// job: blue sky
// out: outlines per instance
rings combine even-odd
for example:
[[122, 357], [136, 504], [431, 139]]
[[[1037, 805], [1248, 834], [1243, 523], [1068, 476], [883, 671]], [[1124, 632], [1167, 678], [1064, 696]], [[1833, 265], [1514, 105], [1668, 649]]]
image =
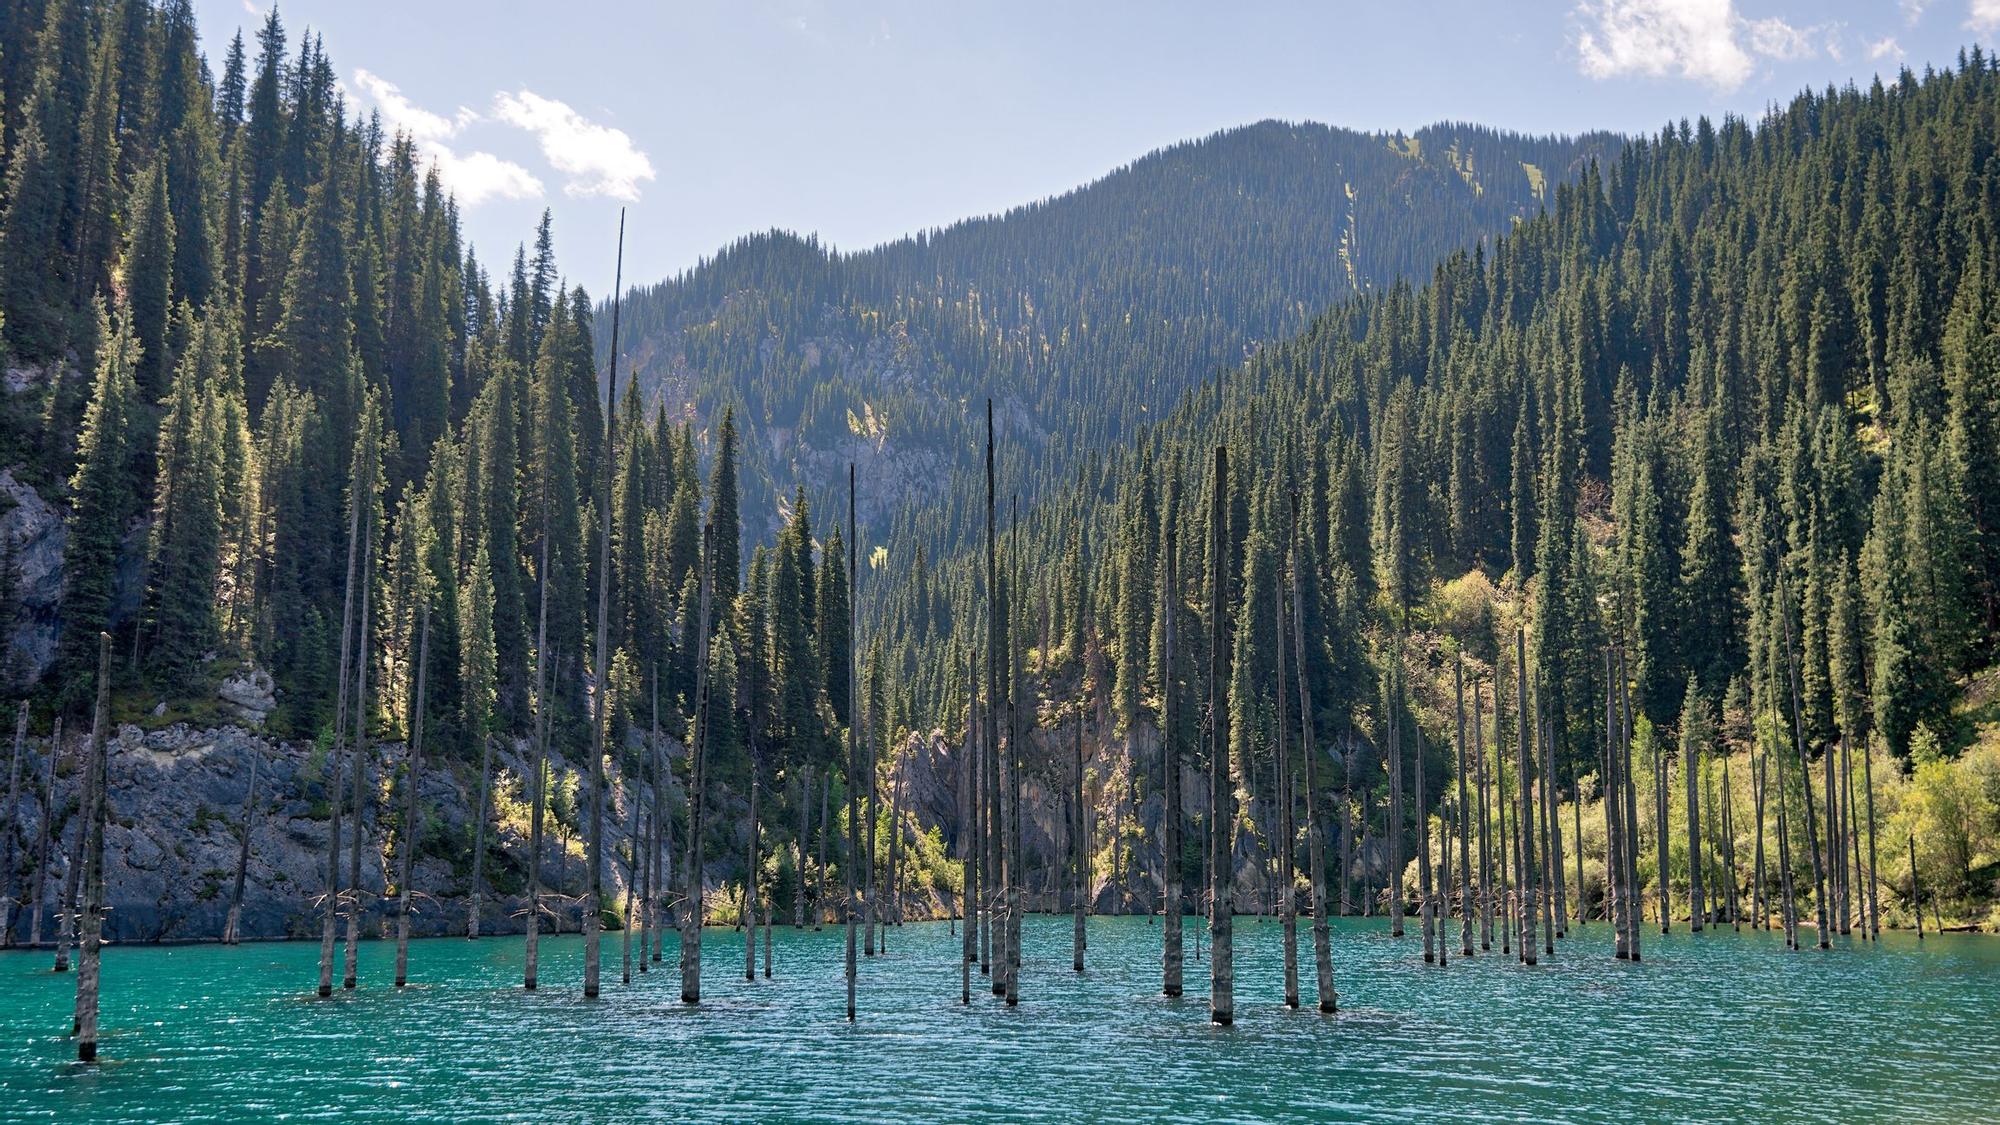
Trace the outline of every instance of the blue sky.
[[[667, 277], [741, 234], [781, 226], [851, 249], [1064, 191], [1166, 143], [1273, 116], [1387, 131], [1453, 118], [1530, 132], [1650, 130], [1684, 115], [1756, 114], [1800, 90], [1953, 61], [1962, 45], [2000, 41], [2000, 0], [1593, 0], [1373, 3], [1284, 0], [1014, 0], [1010, 2], [767, 0], [543, 4], [509, 0], [285, 0], [279, 13], [294, 41], [306, 27], [322, 35], [352, 105], [411, 132], [460, 198], [468, 231], [490, 270], [501, 272], [545, 206], [553, 209], [559, 259], [572, 278], [601, 294], [609, 289], [618, 207], [628, 206], [627, 284]], [[250, 41], [269, 4], [261, 0], [195, 0], [213, 65], [238, 26]]]

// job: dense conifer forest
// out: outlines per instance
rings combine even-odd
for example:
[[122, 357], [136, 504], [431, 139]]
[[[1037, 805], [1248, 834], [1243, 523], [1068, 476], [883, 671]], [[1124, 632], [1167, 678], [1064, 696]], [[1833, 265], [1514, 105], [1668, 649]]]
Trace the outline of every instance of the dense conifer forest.
[[[1069, 195], [852, 254], [781, 232], [744, 239], [682, 276], [605, 300], [565, 281], [549, 214], [502, 269], [483, 263], [413, 141], [348, 108], [317, 36], [291, 36], [275, 12], [210, 68], [186, 0], [9, 0], [0, 6], [0, 479], [11, 505], [0, 557], [7, 688], [24, 702], [10, 761], [1, 934], [41, 940], [44, 893], [70, 942], [102, 922], [108, 743], [122, 726], [215, 728], [253, 716], [274, 737], [308, 747], [295, 798], [325, 829], [323, 886], [296, 889], [322, 924], [321, 993], [342, 940], [351, 987], [360, 919], [398, 898], [404, 931], [421, 859], [447, 865], [478, 936], [484, 896], [522, 899], [531, 952], [544, 915], [588, 934], [593, 994], [600, 923], [635, 929], [643, 972], [673, 912], [746, 924], [749, 974], [774, 917], [845, 920], [870, 956], [904, 914], [965, 914], [967, 959], [1018, 1000], [1023, 912], [1067, 906], [1082, 910], [1153, 912], [1163, 899], [1212, 913], [1215, 1017], [1227, 1023], [1230, 909], [1288, 917], [1309, 880], [1314, 913], [1413, 913], [1442, 958], [1444, 914], [1532, 952], [1585, 917], [1618, 919], [1620, 956], [1640, 957], [1640, 922], [1854, 928], [1993, 925], [2000, 820], [2000, 62], [1974, 48], [1949, 69], [1805, 95], [1757, 120], [1681, 121], [1647, 137], [1530, 138], [1459, 124], [1388, 136], [1268, 122], [1160, 151]], [[479, 798], [463, 821], [438, 820], [428, 778]], [[254, 774], [240, 811], [239, 909], [259, 799]], [[58, 552], [58, 590], [30, 589], [27, 551]], [[381, 874], [364, 896], [364, 831]]]

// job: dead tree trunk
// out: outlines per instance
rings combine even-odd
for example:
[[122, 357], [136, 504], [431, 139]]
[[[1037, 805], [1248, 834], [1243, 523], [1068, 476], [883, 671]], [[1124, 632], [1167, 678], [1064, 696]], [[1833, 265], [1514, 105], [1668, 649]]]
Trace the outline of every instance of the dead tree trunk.
[[482, 731], [480, 736], [481, 750], [481, 766], [478, 803], [474, 812], [475, 828], [475, 845], [473, 855], [473, 867], [467, 914], [467, 940], [478, 940], [485, 887], [483, 872], [487, 825], [490, 818], [492, 737], [490, 732]]
[[1525, 653], [1525, 630], [1517, 627], [1516, 646], [1517, 717], [1516, 731], [1519, 755], [1520, 814], [1518, 820], [1522, 865], [1521, 953], [1525, 965], [1536, 964], [1535, 915], [1537, 896], [1533, 835], [1535, 822], [1532, 791], [1529, 778], [1533, 754], [1532, 739], [1533, 719], [1528, 707]]
[[352, 669], [351, 656], [354, 633], [357, 579], [366, 580], [357, 565], [364, 552], [362, 542], [362, 510], [371, 491], [365, 473], [365, 460], [357, 455], [354, 494], [349, 500], [350, 517], [335, 709], [335, 737], [327, 765], [331, 773], [327, 788], [330, 810], [328, 855], [323, 900], [322, 936], [318, 995], [323, 998], [331, 996], [334, 951], [340, 894], [338, 863], [342, 820], [343, 785], [342, 768], [346, 749], [348, 693]]
[[234, 877], [230, 908], [225, 922], [223, 944], [236, 945], [240, 939], [239, 932], [255, 816], [258, 772], [261, 756], [253, 752], [240, 828], [239, 854]]
[[10, 760], [5, 815], [5, 851], [4, 866], [0, 866], [0, 950], [14, 946], [14, 922], [18, 896], [16, 892], [19, 826], [17, 812], [19, 805], [19, 785], [25, 749], [25, 741], [29, 715], [28, 703], [24, 699], [19, 706], [16, 730]]
[[1226, 648], [1227, 577], [1224, 563], [1229, 553], [1229, 519], [1226, 447], [1218, 445], [1215, 451], [1212, 505], [1210, 510], [1211, 540], [1208, 713], [1210, 768], [1210, 853], [1211, 1021], [1226, 1026], [1233, 1023], [1233, 944], [1232, 925], [1233, 843], [1235, 835], [1234, 796], [1227, 731], [1227, 703], [1222, 661]]
[[704, 521], [696, 637], [696, 699], [689, 773], [687, 851], [683, 874], [686, 884], [680, 930], [681, 948], [682, 1002], [691, 1005], [700, 1001], [701, 939], [705, 874], [703, 815], [705, 800], [706, 751], [709, 734], [709, 693], [711, 682], [709, 659], [715, 552], [713, 521]]
[[[1162, 602], [1162, 659], [1161, 782], [1163, 799], [1162, 930], [1162, 994], [1177, 998], [1183, 994], [1184, 959], [1182, 866], [1183, 850], [1182, 758], [1178, 739], [1180, 722], [1177, 653], [1181, 597], [1178, 570], [1177, 521], [1169, 520], [1164, 528]], [[1081, 772], [1079, 767], [1079, 831], [1085, 835], [1079, 846], [1088, 855], [1086, 812], [1081, 803]], [[1083, 890], [1087, 896], [1089, 889], [1087, 875]]]
[[1471, 864], [1470, 825], [1470, 810], [1467, 770], [1463, 656], [1454, 664], [1454, 682], [1456, 709], [1456, 721], [1454, 747], [1454, 770], [1457, 782], [1458, 836], [1460, 880], [1461, 957], [1473, 956], [1474, 875]]
[[1286, 594], [1281, 580], [1274, 592], [1276, 680], [1274, 696], [1277, 731], [1274, 794], [1276, 809], [1276, 835], [1273, 846], [1278, 864], [1277, 891], [1279, 897], [1277, 905], [1282, 927], [1285, 1005], [1295, 1011], [1299, 1006], [1299, 1000], [1294, 853], [1293, 799], [1287, 728], [1286, 640], [1287, 633]]
[[422, 604], [418, 663], [406, 779], [406, 804], [403, 837], [399, 843], [400, 863], [398, 890], [397, 948], [394, 985], [398, 988], [406, 987], [407, 975], [413, 876], [420, 829], [420, 783], [422, 770], [431, 604], [426, 596]]
[[104, 857], [108, 802], [108, 739], [110, 723], [110, 635], [100, 631], [93, 730], [87, 769], [84, 861], [86, 868], [74, 1034], [80, 1063], [95, 1063], [98, 1052], [102, 934], [105, 905]]
[[56, 769], [60, 756], [63, 734], [63, 720], [61, 715], [56, 715], [44, 766], [46, 775], [41, 790], [42, 813], [38, 833], [30, 914], [29, 947], [39, 951], [42, 947], [44, 894], [48, 880], [46, 873], [55, 813], [56, 785]]

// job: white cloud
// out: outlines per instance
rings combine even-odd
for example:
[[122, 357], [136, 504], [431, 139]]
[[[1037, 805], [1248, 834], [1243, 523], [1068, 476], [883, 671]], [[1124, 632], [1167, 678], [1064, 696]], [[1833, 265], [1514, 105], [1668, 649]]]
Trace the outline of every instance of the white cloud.
[[2000, 29], [2000, 0], [1971, 0], [1968, 16], [1965, 26], [1969, 29], [1980, 32], [1992, 32]]
[[[1734, 0], [1583, 0], [1574, 12], [1584, 25], [1577, 38], [1580, 66], [1586, 75], [1600, 79], [1629, 74], [1683, 77], [1727, 90], [1737, 88], [1751, 76], [1759, 57], [1791, 62], [1838, 49], [1837, 26], [1798, 27], [1778, 17], [1745, 19], [1736, 12]], [[2000, 0], [1973, 0], [1999, 8]]]
[[516, 199], [540, 198], [544, 193], [544, 184], [524, 167], [483, 150], [461, 154], [445, 143], [480, 118], [477, 113], [463, 106], [450, 118], [413, 104], [394, 84], [362, 68], [355, 72], [355, 82], [392, 130], [408, 136], [425, 159], [437, 168], [442, 184], [463, 206], [474, 206], [491, 198]]
[[484, 151], [477, 151], [461, 155], [446, 146], [433, 143], [422, 148], [436, 165], [443, 185], [464, 206], [474, 206], [488, 199], [534, 199], [542, 197], [545, 189], [541, 181], [521, 165]]
[[638, 199], [639, 183], [657, 178], [651, 161], [622, 130], [589, 121], [566, 104], [523, 89], [516, 94], [498, 93], [493, 104], [495, 117], [536, 135], [544, 156], [554, 168], [568, 176], [564, 191], [574, 196], [605, 196], [628, 201]]
[[465, 126], [478, 119], [478, 115], [468, 108], [460, 107], [454, 116], [446, 117], [416, 105], [403, 95], [396, 85], [365, 69], [357, 69], [354, 74], [355, 82], [377, 108], [392, 130], [408, 134], [412, 139], [420, 142], [445, 140], [455, 135]]
[[1903, 49], [1894, 37], [1886, 37], [1868, 46], [1868, 53], [1871, 60], [1880, 61], [1891, 59], [1900, 59], [1904, 53]]

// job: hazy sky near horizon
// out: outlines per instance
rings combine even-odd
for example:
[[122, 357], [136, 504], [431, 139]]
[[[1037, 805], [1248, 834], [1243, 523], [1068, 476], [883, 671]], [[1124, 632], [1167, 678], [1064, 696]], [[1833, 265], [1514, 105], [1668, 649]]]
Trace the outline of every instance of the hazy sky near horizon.
[[[601, 295], [609, 290], [618, 207], [628, 206], [626, 284], [671, 276], [742, 234], [784, 227], [850, 250], [1059, 193], [1166, 144], [1271, 117], [1394, 132], [1452, 118], [1526, 132], [1650, 131], [1681, 117], [1758, 114], [1802, 90], [1953, 63], [1962, 46], [2000, 39], [2000, 0], [1560, 0], [1364, 3], [1293, 0], [1017, 0], [993, 4], [940, 0], [704, 0], [546, 5], [514, 0], [286, 0], [278, 9], [294, 50], [305, 29], [321, 35], [354, 112], [380, 111], [388, 128], [408, 130], [460, 200], [467, 231], [489, 271], [500, 276], [545, 207], [553, 209], [558, 258], [568, 275]], [[205, 48], [218, 75], [230, 36], [241, 28], [252, 53], [268, 0], [195, 0]]]

